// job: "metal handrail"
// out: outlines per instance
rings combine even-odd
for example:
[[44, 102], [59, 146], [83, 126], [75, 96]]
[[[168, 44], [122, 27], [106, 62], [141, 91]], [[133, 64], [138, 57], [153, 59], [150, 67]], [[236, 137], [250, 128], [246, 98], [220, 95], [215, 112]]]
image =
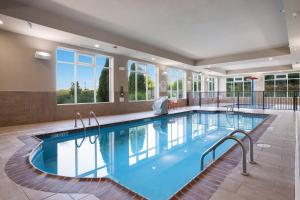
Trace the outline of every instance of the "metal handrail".
[[234, 105], [227, 105], [226, 108], [227, 109], [226, 112], [234, 112]]
[[213, 157], [213, 162], [215, 159], [215, 152], [216, 148], [227, 140], [233, 140], [237, 142], [241, 146], [242, 150], [242, 172], [241, 174], [245, 176], [247, 176], [248, 175], [247, 170], [246, 153], [246, 149], [242, 141], [234, 136], [232, 135], [227, 135], [221, 139], [211, 147], [202, 154], [201, 159], [201, 171], [205, 170], [204, 169], [204, 159], [206, 155], [212, 151]]
[[254, 153], [253, 146], [253, 140], [250, 135], [247, 131], [240, 129], [236, 129], [238, 130], [235, 130], [229, 134], [231, 136], [237, 133], [241, 133], [245, 135], [249, 140], [249, 144], [250, 158], [250, 162], [248, 163], [252, 164], [256, 164], [256, 162], [254, 160], [254, 155], [253, 151]]
[[90, 111], [89, 116], [89, 125], [91, 125], [91, 116], [93, 116], [99, 128], [100, 128], [100, 124], [97, 118], [97, 117], [93, 111]]
[[79, 119], [81, 122], [84, 129], [84, 134], [85, 134], [83, 139], [82, 140], [78, 146], [77, 139], [75, 139], [75, 145], [79, 148], [83, 143], [86, 137], [86, 127], [83, 121], [80, 113], [78, 112], [76, 112], [75, 117], [75, 127], [77, 127], [77, 120]]
[[95, 120], [98, 126], [98, 134], [95, 138], [94, 142], [91, 141], [91, 137], [89, 137], [89, 140], [91, 144], [94, 144], [98, 138], [100, 134], [100, 124], [95, 113], [92, 111], [90, 111], [89, 116], [89, 125], [91, 125], [91, 116], [94, 117]]
[[80, 113], [78, 112], [76, 112], [75, 117], [75, 127], [77, 127], [77, 120], [79, 119], [81, 122], [84, 129], [85, 131], [86, 129], [86, 127], [83, 121]]

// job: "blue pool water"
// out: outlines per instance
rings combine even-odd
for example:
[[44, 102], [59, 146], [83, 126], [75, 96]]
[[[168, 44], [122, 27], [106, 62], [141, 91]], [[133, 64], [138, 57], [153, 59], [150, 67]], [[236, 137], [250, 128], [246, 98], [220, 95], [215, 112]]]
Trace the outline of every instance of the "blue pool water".
[[[101, 128], [99, 134], [98, 128], [72, 134], [63, 133], [47, 136], [43, 138], [43, 142], [33, 155], [32, 162], [36, 167], [46, 172], [65, 176], [78, 177], [108, 177], [149, 199], [158, 200], [163, 199], [167, 199], [179, 190], [200, 172], [200, 155], [221, 138], [235, 129], [243, 129], [249, 131], [255, 128], [259, 123], [263, 121], [266, 115], [236, 114], [228, 114], [221, 112], [187, 112], [174, 115], [169, 115], [157, 118], [143, 120]], [[219, 146], [216, 152], [216, 156], [219, 157], [236, 143], [232, 141], [228, 141]], [[212, 159], [210, 153], [205, 160], [206, 164]]]

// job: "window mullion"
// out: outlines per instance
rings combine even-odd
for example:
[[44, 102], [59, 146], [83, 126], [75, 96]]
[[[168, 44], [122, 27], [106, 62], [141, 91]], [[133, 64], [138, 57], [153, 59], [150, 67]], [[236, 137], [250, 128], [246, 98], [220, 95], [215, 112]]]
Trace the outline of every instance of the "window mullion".
[[178, 69], [176, 75], [177, 73], [177, 78], [176, 76], [177, 80], [176, 78], [177, 82], [177, 91], [176, 95], [177, 93], [176, 97], [178, 100], [179, 96], [179, 74]]
[[149, 74], [145, 73], [146, 79], [146, 100], [148, 100], [148, 75]]
[[[97, 84], [96, 83], [97, 79], [96, 81], [96, 65], [94, 62], [93, 76], [94, 74], [94, 103], [96, 103], [97, 102], [96, 97]], [[100, 83], [99, 81], [99, 85], [100, 87]]]
[[75, 59], [74, 68], [74, 96], [75, 100], [74, 101], [76, 105], [78, 101], [77, 100], [77, 94], [78, 96], [77, 91], [77, 53], [75, 50], [74, 54], [75, 58], [73, 59]]
[[137, 89], [138, 91], [137, 84], [137, 76], [138, 72], [136, 70], [135, 73], [135, 100], [137, 101], [138, 100], [137, 97], [137, 91], [138, 93]]

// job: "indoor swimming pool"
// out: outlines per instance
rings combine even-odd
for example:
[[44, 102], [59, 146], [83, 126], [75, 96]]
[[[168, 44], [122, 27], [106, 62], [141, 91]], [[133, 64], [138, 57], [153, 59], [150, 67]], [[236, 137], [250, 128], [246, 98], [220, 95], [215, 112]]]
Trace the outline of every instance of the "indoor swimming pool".
[[[47, 173], [63, 176], [74, 177], [104, 177], [109, 178], [148, 199], [158, 200], [163, 199], [168, 199], [183, 187], [196, 176], [201, 172], [200, 165], [200, 158], [203, 153], [220, 139], [236, 129], [243, 129], [250, 132], [266, 119], [267, 115], [257, 114], [214, 112], [191, 111], [181, 113], [145, 119], [106, 126], [100, 128], [96, 127], [87, 130], [66, 132], [39, 136], [43, 142], [32, 152], [31, 159], [32, 164], [38, 169]], [[236, 143], [232, 141], [227, 141], [216, 149], [216, 157], [220, 157]], [[210, 154], [205, 159], [206, 165], [211, 161], [212, 155]]]

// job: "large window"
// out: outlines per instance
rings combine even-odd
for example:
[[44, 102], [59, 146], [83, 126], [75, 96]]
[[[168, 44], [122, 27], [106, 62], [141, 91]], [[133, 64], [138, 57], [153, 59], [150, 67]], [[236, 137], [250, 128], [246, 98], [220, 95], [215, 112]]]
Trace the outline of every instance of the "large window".
[[185, 79], [185, 71], [180, 69], [170, 68], [167, 69], [168, 81], [168, 97], [170, 98], [174, 98], [178, 99], [185, 98], [185, 92], [186, 88]]
[[216, 86], [217, 82], [216, 84], [216, 78], [212, 77], [209, 77], [208, 80], [208, 91], [211, 92], [216, 92]]
[[128, 97], [130, 101], [147, 100], [152, 100], [156, 98], [157, 96], [157, 67], [151, 64], [148, 64], [139, 62], [131, 61], [132, 60], [128, 61], [128, 83], [129, 97]]
[[242, 96], [250, 96], [251, 94], [251, 80], [249, 80], [249, 77], [233, 77], [231, 78], [227, 78], [226, 81], [226, 93], [227, 97]]
[[196, 93], [201, 92], [201, 84], [202, 78], [201, 74], [197, 73], [193, 73], [193, 94], [198, 94]]
[[300, 72], [295, 72], [297, 73], [281, 74], [269, 75], [265, 75], [265, 95], [268, 97], [288, 97], [286, 96], [292, 97], [294, 94], [294, 92], [299, 92], [300, 90]]
[[111, 65], [112, 59], [111, 57], [95, 54], [83, 53], [79, 51], [68, 49], [62, 48], [58, 48], [56, 52], [56, 80], [57, 100], [57, 104], [84, 103], [108, 102], [113, 100], [111, 89]]

